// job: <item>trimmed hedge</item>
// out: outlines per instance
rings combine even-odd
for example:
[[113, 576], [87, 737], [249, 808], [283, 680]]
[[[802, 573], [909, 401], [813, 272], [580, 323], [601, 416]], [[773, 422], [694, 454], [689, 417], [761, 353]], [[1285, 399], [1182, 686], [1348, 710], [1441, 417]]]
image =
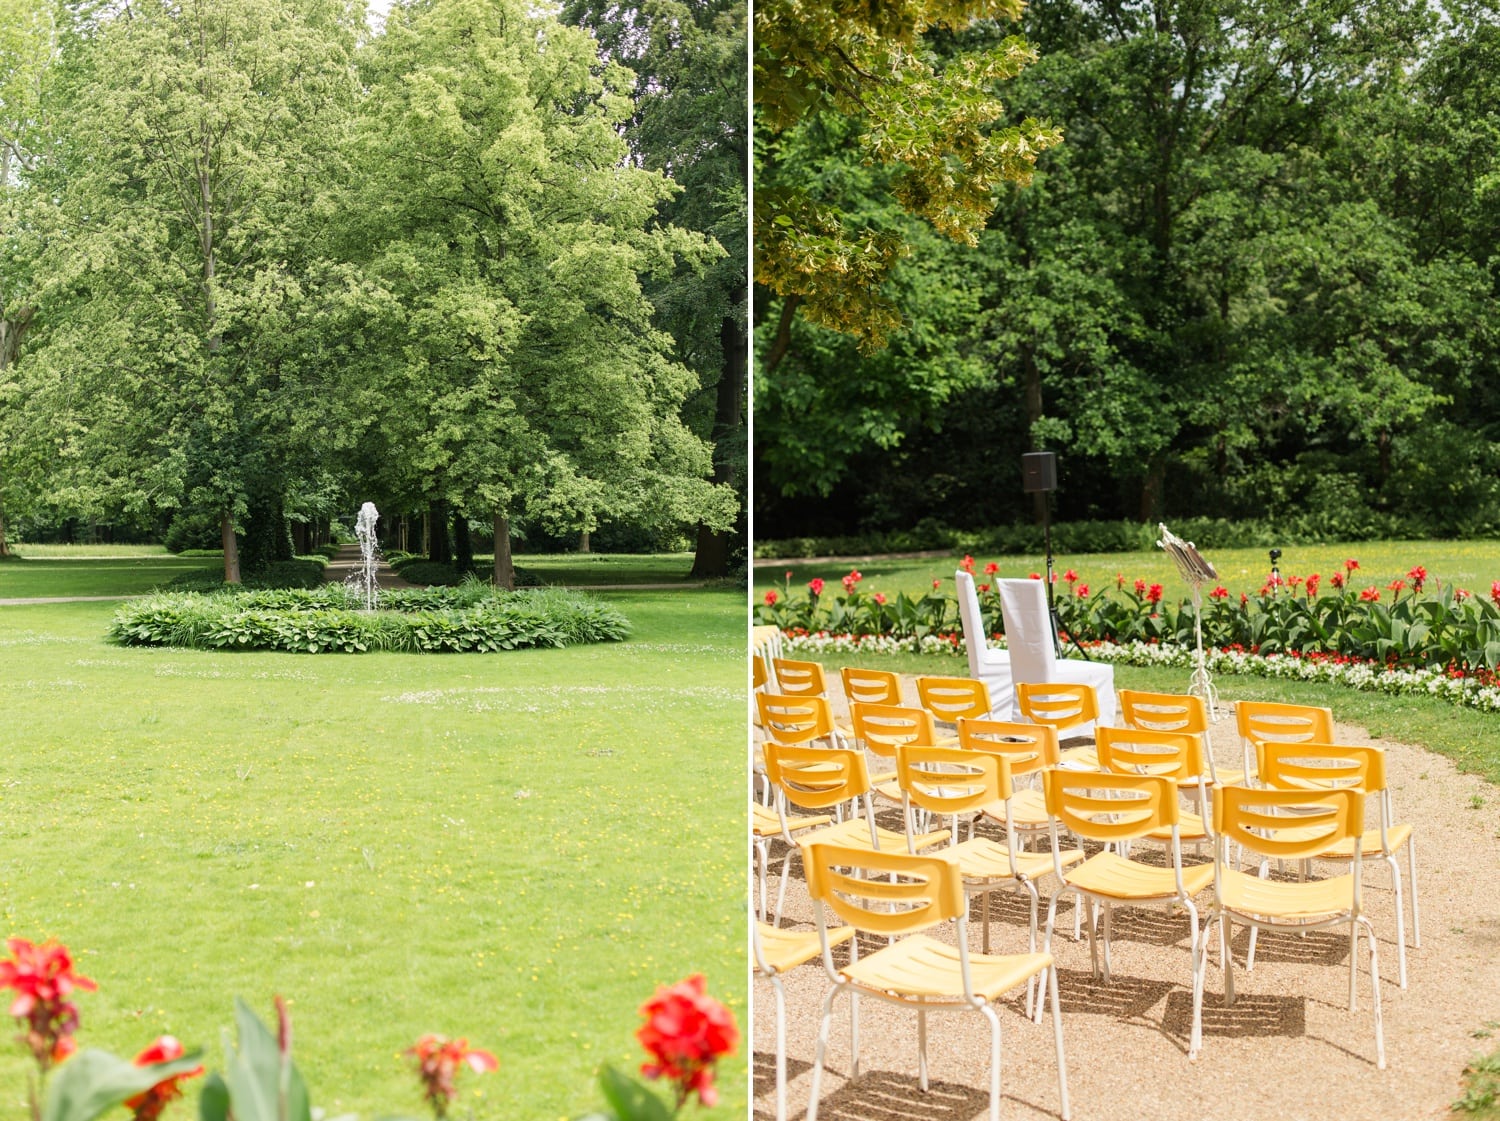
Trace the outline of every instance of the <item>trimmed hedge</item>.
[[306, 590], [223, 591], [211, 594], [163, 593], [127, 605], [116, 612], [109, 638], [123, 645], [174, 646], [207, 649], [274, 650], [303, 653], [390, 651], [411, 652], [480, 652], [622, 640], [629, 636], [629, 621], [612, 606], [582, 594], [553, 589], [514, 593], [498, 592], [472, 582], [456, 588], [416, 589], [382, 592], [380, 611], [359, 611], [357, 594], [337, 584]]
[[[468, 580], [486, 580], [479, 573], [465, 572], [447, 563], [430, 561], [422, 555], [396, 553], [387, 555], [387, 562], [394, 571], [408, 582], [431, 587], [440, 586], [456, 586]], [[541, 578], [531, 570], [514, 567], [514, 587], [538, 587], [543, 585]]]

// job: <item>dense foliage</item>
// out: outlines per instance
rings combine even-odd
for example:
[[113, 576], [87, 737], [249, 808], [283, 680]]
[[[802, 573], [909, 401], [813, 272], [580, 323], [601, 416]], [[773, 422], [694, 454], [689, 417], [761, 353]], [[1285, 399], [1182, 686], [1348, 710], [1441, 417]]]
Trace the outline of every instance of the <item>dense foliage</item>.
[[784, 341], [768, 326], [757, 340], [763, 354], [787, 349], [772, 373], [762, 364], [756, 390], [758, 535], [771, 538], [903, 529], [926, 517], [967, 530], [1036, 519], [1036, 500], [1020, 491], [1019, 453], [1042, 446], [1059, 452], [1058, 515], [1063, 521], [1305, 517], [1348, 541], [1380, 533], [1385, 517], [1438, 536], [1500, 533], [1500, 375], [1494, 331], [1500, 230], [1500, 131], [1494, 82], [1500, 71], [1500, 6], [1383, 0], [1116, 3], [1103, 0], [1032, 0], [1016, 28], [982, 27], [923, 40], [936, 59], [997, 45], [1019, 30], [1039, 57], [1003, 87], [1011, 124], [1044, 114], [1065, 133], [1063, 144], [1040, 153], [1030, 188], [1003, 191], [974, 251], [932, 236], [885, 201], [889, 175], [866, 163], [851, 131], [829, 128], [806, 146], [808, 175], [838, 188], [844, 211], [892, 237], [919, 238], [882, 290], [903, 314], [886, 352], [866, 358], [853, 339], [798, 321]]
[[115, 614], [110, 638], [124, 645], [175, 646], [207, 649], [274, 650], [298, 653], [360, 653], [379, 650], [410, 652], [484, 652], [623, 640], [629, 633], [628, 620], [610, 605], [582, 594], [553, 589], [509, 593], [472, 583], [461, 587], [382, 592], [379, 611], [358, 610], [356, 593], [337, 584], [318, 589], [230, 592], [208, 595], [163, 593], [128, 604]]

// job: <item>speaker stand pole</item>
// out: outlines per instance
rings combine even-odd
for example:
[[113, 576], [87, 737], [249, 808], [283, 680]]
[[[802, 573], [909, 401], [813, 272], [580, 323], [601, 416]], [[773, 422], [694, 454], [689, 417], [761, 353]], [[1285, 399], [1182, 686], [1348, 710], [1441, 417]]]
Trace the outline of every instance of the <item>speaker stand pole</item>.
[[[1046, 594], [1055, 654], [1060, 658], [1064, 656], [1061, 636], [1063, 632], [1055, 604], [1054, 593], [1054, 558], [1050, 535], [1050, 496], [1044, 493], [1043, 497]], [[1070, 630], [1068, 636], [1070, 642], [1084, 660], [1089, 661], [1093, 659]]]

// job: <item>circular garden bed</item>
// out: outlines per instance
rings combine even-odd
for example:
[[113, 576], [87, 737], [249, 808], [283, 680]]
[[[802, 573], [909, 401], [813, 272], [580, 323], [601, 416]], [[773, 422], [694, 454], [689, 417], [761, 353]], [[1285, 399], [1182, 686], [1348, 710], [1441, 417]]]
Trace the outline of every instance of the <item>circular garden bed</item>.
[[304, 653], [352, 653], [382, 650], [405, 652], [489, 652], [530, 647], [553, 647], [621, 640], [629, 635], [629, 621], [614, 607], [584, 594], [553, 588], [508, 592], [475, 583], [462, 586], [382, 591], [376, 611], [362, 611], [360, 594], [340, 584], [308, 589], [192, 593], [161, 593], [129, 604], [117, 611], [109, 637], [120, 644], [218, 649], [269, 650]]

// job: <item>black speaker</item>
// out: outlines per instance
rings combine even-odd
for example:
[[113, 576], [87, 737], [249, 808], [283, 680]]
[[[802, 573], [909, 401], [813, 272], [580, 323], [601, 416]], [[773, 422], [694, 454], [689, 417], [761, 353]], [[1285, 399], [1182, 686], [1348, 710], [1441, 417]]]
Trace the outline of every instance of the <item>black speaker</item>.
[[1023, 491], [1027, 493], [1042, 492], [1049, 492], [1056, 489], [1056, 454], [1049, 451], [1023, 453], [1021, 458], [1023, 481]]

